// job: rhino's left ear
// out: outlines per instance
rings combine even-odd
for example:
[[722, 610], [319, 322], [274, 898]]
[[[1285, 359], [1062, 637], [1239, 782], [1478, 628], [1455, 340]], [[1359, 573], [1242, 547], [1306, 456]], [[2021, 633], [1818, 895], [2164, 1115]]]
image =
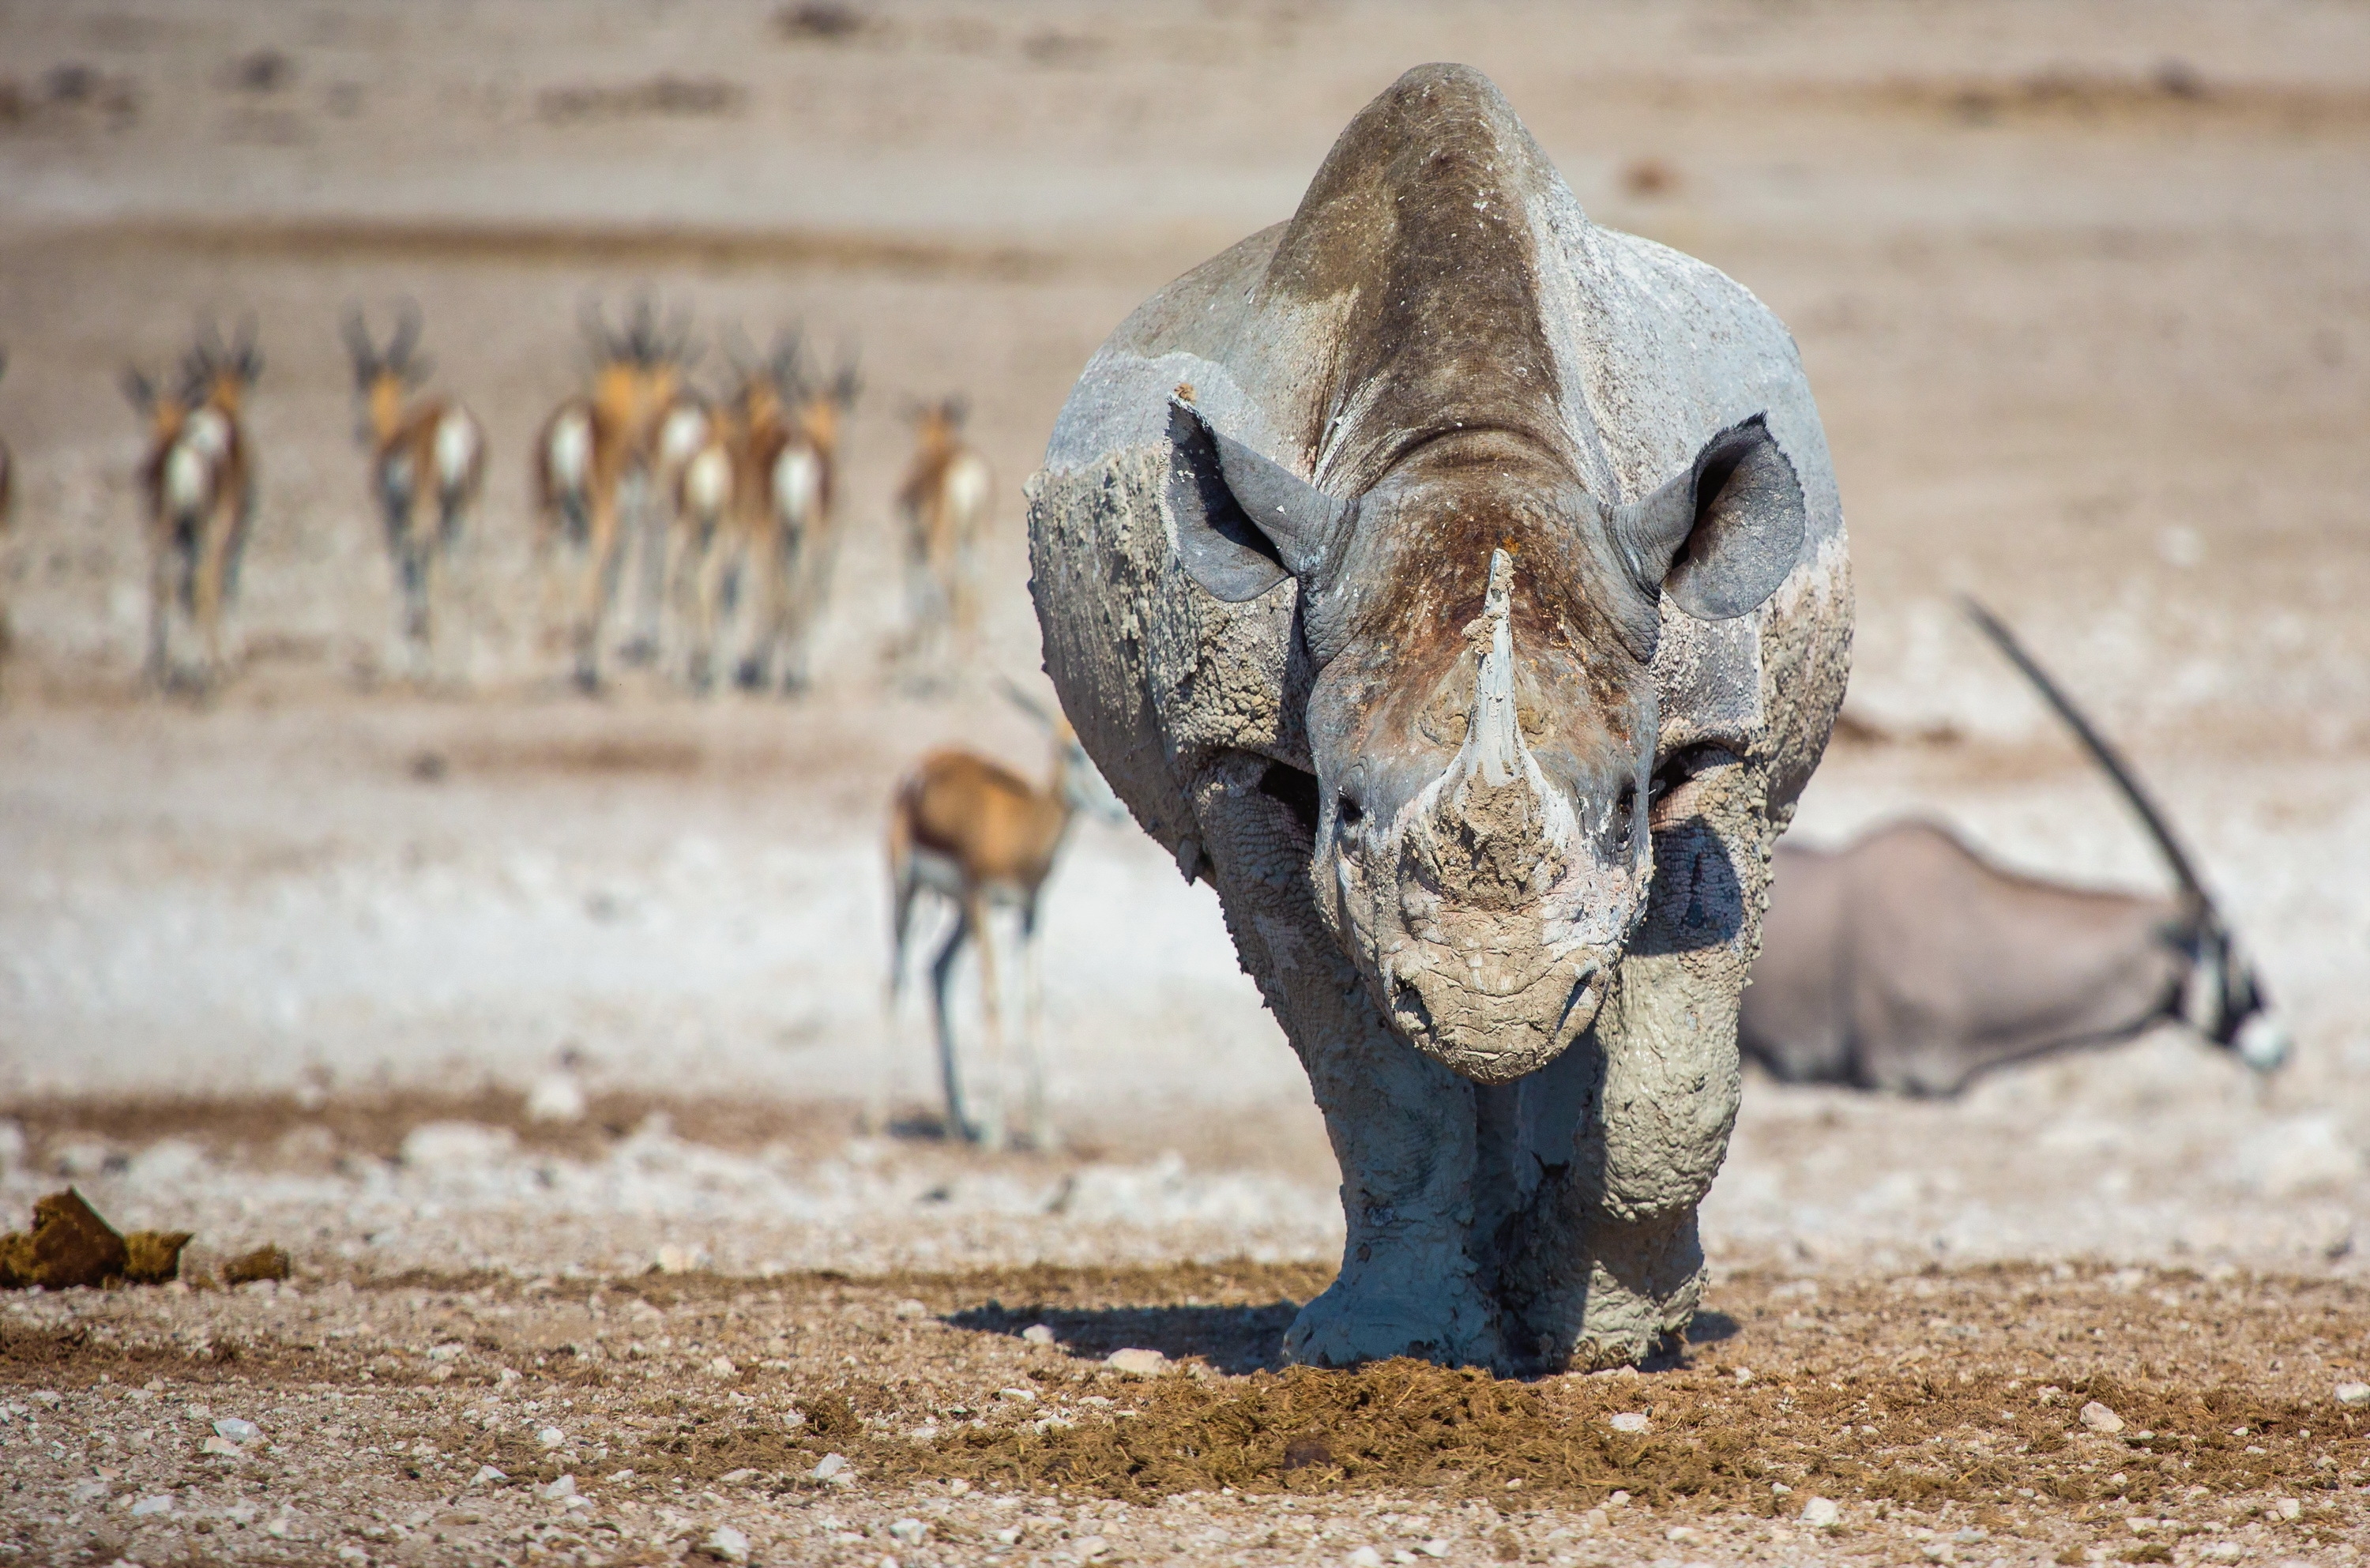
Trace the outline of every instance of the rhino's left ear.
[[1172, 399], [1168, 431], [1174, 449], [1168, 497], [1178, 522], [1179, 552], [1188, 574], [1218, 597], [1237, 602], [1261, 594], [1287, 575], [1301, 577], [1323, 564], [1357, 510], [1356, 502], [1336, 499], [1210, 424], [1192, 405]]
[[1615, 508], [1612, 517], [1649, 587], [1658, 582], [1683, 611], [1700, 620], [1724, 620], [1752, 612], [1771, 595], [1796, 564], [1807, 529], [1807, 508], [1798, 474], [1767, 431], [1765, 416], [1757, 415], [1717, 434], [1702, 448], [1692, 466], [1640, 502]]

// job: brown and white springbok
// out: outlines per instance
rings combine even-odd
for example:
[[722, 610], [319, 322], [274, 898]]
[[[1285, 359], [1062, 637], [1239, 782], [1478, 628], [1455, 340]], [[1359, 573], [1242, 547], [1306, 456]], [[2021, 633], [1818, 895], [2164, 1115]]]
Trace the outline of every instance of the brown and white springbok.
[[399, 629], [414, 669], [425, 671], [432, 651], [434, 581], [458, 548], [484, 477], [486, 444], [483, 428], [471, 413], [456, 402], [408, 396], [429, 376], [431, 363], [417, 354], [422, 322], [415, 306], [403, 306], [386, 348], [377, 349], [360, 308], [349, 309], [342, 327], [353, 370], [358, 413], [357, 439], [370, 451], [369, 487], [380, 509], [399, 599]]
[[[1121, 812], [1066, 721], [1007, 686], [1007, 695], [1046, 727], [1053, 752], [1047, 778], [1036, 785], [987, 758], [960, 748], [932, 752], [901, 782], [893, 798], [887, 844], [892, 906], [889, 1017], [892, 1038], [904, 986], [916, 896], [926, 888], [952, 907], [953, 926], [931, 963], [936, 1040], [949, 1131], [965, 1140], [1001, 1149], [1007, 1141], [1004, 1009], [992, 915], [1003, 907], [1018, 915], [1022, 970], [1022, 1061], [1027, 1142], [1040, 1150], [1053, 1147], [1053, 1136], [1044, 1098], [1038, 916], [1041, 897], [1076, 813], [1083, 809], [1116, 821]], [[986, 1061], [980, 1094], [967, 1094], [953, 1029], [951, 997], [954, 971], [964, 946], [976, 943]], [[886, 1088], [884, 1074], [876, 1095], [876, 1125]]]
[[[664, 551], [663, 523], [657, 517], [651, 490], [652, 462], [660, 432], [683, 392], [685, 363], [690, 353], [687, 317], [679, 316], [663, 330], [647, 299], [639, 301], [622, 333], [612, 333], [597, 307], [587, 306], [581, 323], [592, 356], [592, 387], [559, 404], [540, 431], [534, 455], [538, 552], [560, 582], [573, 663], [573, 679], [588, 692], [599, 686], [600, 651], [606, 615], [615, 595], [628, 512], [645, 564], [637, 583], [651, 585], [647, 597], [662, 597]], [[655, 564], [649, 564], [652, 530], [658, 530]], [[557, 553], [565, 564], [550, 568]]]
[[800, 378], [793, 394], [790, 438], [765, 467], [770, 506], [785, 546], [778, 641], [781, 656], [780, 684], [785, 691], [802, 691], [811, 681], [811, 640], [828, 598], [839, 544], [836, 507], [837, 478], [846, 422], [863, 387], [855, 354], [845, 352], [830, 378], [811, 383]]
[[978, 617], [977, 550], [992, 497], [993, 475], [984, 457], [960, 438], [968, 403], [959, 395], [919, 408], [915, 414], [917, 450], [897, 497], [897, 506], [906, 526], [906, 568], [910, 624], [906, 651], [924, 680], [936, 680], [968, 660], [975, 645]]
[[[763, 628], [772, 617], [777, 568], [764, 504], [765, 459], [787, 439], [784, 386], [795, 383], [798, 349], [794, 337], [780, 333], [766, 359], [727, 346], [738, 377], [730, 397], [702, 418], [697, 444], [675, 468], [672, 487], [673, 520], [664, 575], [677, 617], [682, 623], [686, 680], [697, 690], [709, 689], [720, 664], [733, 662], [719, 645], [729, 640], [754, 650], [762, 633], [727, 637], [727, 617], [741, 626]], [[743, 651], [742, 665], [755, 654]]]
[[243, 322], [233, 344], [224, 344], [210, 319], [202, 326], [199, 342], [183, 360], [178, 387], [164, 393], [143, 373], [128, 368], [122, 383], [128, 398], [148, 421], [150, 441], [138, 474], [146, 506], [150, 571], [150, 612], [146, 674], [159, 687], [177, 679], [169, 659], [169, 622], [176, 605], [192, 621], [203, 645], [203, 662], [196, 683], [202, 688], [219, 679], [224, 669], [221, 631], [224, 608], [236, 593], [238, 566], [252, 513], [254, 465], [240, 419], [245, 393], [259, 376], [263, 364], [252, 319]]

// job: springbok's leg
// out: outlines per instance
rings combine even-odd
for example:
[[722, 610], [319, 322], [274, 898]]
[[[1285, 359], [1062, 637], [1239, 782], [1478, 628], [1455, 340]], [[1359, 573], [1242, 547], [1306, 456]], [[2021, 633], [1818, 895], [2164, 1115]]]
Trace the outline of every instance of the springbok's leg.
[[892, 1105], [894, 1078], [903, 1042], [902, 1018], [915, 882], [901, 814], [893, 819], [889, 851], [892, 901], [892, 946], [883, 1009], [884, 1024], [881, 1050], [869, 1086], [861, 1125], [866, 1132], [877, 1134], [887, 1130]]
[[588, 694], [598, 690], [600, 640], [605, 609], [614, 592], [619, 561], [619, 515], [614, 490], [605, 488], [592, 496], [584, 553], [580, 568], [573, 627], [574, 678], [578, 686]]
[[979, 1135], [965, 1104], [950, 1008], [953, 974], [963, 944], [973, 935], [968, 904], [957, 903], [955, 923], [933, 963], [934, 1014], [942, 1084], [953, 1136], [965, 1141], [979, 1141]]
[[147, 680], [159, 690], [166, 686], [169, 678], [168, 625], [174, 594], [174, 564], [178, 552], [171, 524], [153, 521], [150, 531], [150, 612], [145, 671]]
[[967, 900], [968, 918], [976, 932], [981, 977], [982, 1010], [986, 1063], [984, 1078], [983, 1144], [991, 1150], [1001, 1151], [1008, 1142], [1007, 1114], [1008, 1078], [1002, 993], [997, 972], [996, 943], [988, 906], [983, 894], [973, 891]]
[[658, 657], [665, 586], [666, 521], [654, 476], [643, 468], [631, 469], [620, 484], [622, 518], [621, 560], [629, 580], [628, 635], [619, 653], [627, 663], [640, 664], [651, 663]]
[[1498, 1314], [1489, 1273], [1488, 1239], [1474, 1232], [1479, 1145], [1475, 1086], [1397, 1039], [1322, 921], [1308, 885], [1310, 834], [1286, 805], [1261, 789], [1267, 760], [1237, 753], [1210, 768], [1192, 787], [1193, 809], [1229, 928], [1244, 961], [1303, 1061], [1341, 1170], [1346, 1234], [1341, 1270], [1334, 1284], [1302, 1309], [1284, 1338], [1283, 1354], [1294, 1362], [1337, 1366], [1404, 1355], [1453, 1365], [1495, 1365], [1501, 1356]]
[[1048, 1112], [1044, 1078], [1044, 1016], [1041, 949], [1037, 922], [1037, 908], [1033, 899], [1023, 906], [1020, 926], [1024, 1020], [1022, 1045], [1028, 1136], [1031, 1147], [1041, 1152], [1052, 1152], [1057, 1142]]
[[225, 668], [222, 647], [222, 619], [229, 551], [235, 538], [235, 523], [227, 506], [218, 502], [203, 524], [194, 577], [192, 612], [201, 632], [204, 651], [204, 681], [209, 686], [221, 679]]

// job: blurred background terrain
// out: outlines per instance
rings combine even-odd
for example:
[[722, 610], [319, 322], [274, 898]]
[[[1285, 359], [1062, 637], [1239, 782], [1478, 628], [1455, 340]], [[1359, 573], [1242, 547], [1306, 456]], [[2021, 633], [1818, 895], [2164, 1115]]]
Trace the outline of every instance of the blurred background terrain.
[[[976, 1158], [923, 1136], [853, 1137], [856, 1107], [884, 1073], [909, 1136], [935, 1104], [919, 1018], [886, 1029], [883, 822], [891, 783], [926, 746], [961, 740], [1040, 774], [1044, 744], [987, 677], [1038, 678], [1018, 494], [1071, 381], [1102, 336], [1159, 283], [1289, 211], [1340, 125], [1409, 63], [1454, 57], [1492, 75], [1596, 218], [1701, 255], [1758, 293], [1796, 333], [1828, 424], [1852, 536], [1860, 611], [1851, 701], [1796, 831], [1824, 842], [1902, 811], [1939, 813], [2011, 866], [2126, 886], [2160, 876], [2118, 804], [1952, 606], [1969, 590], [1998, 608], [2134, 754], [2193, 842], [2300, 1036], [2296, 1062], [2268, 1089], [2177, 1032], [2008, 1073], [1945, 1105], [1754, 1083], [1706, 1226], [1722, 1264], [2076, 1255], [2353, 1270], [2370, 1133], [2370, 12], [2353, 5], [1087, 6], [484, 4], [360, 7], [200, 2], [0, 7], [0, 427], [18, 463], [14, 529], [0, 537], [0, 1090], [18, 1109], [6, 1201], [74, 1173], [132, 1224], [170, 1209], [224, 1244], [270, 1232], [401, 1264], [464, 1250], [521, 1268], [628, 1263], [671, 1243], [734, 1267], [1092, 1252], [1106, 1219], [1139, 1251], [1326, 1257], [1337, 1233], [1331, 1163], [1297, 1067], [1234, 963], [1214, 905], [1133, 830], [1082, 821], [1048, 898], [1047, 971], [1060, 1156]], [[822, 353], [861, 355], [840, 511], [846, 539], [808, 696], [700, 699], [630, 672], [597, 701], [566, 688], [530, 573], [527, 443], [582, 373], [578, 312], [637, 295], [693, 311], [698, 336], [800, 325]], [[261, 482], [225, 689], [201, 706], [139, 690], [145, 571], [121, 365], [178, 356], [200, 312], [257, 317], [268, 367], [247, 403]], [[488, 425], [492, 467], [474, 536], [466, 678], [422, 691], [393, 676], [391, 581], [355, 444], [339, 311], [418, 302], [438, 382]], [[996, 476], [983, 657], [952, 693], [915, 695], [883, 660], [901, 617], [891, 496], [911, 449], [908, 408], [958, 391]]]

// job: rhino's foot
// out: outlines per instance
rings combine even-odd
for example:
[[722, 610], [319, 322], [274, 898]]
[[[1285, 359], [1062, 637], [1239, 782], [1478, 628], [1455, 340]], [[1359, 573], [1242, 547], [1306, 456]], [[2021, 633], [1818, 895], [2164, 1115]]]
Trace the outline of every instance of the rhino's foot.
[[1416, 1286], [1339, 1280], [1302, 1309], [1283, 1337], [1283, 1356], [1291, 1364], [1343, 1368], [1403, 1355], [1449, 1366], [1496, 1366], [1501, 1357], [1494, 1307], [1464, 1274]]

